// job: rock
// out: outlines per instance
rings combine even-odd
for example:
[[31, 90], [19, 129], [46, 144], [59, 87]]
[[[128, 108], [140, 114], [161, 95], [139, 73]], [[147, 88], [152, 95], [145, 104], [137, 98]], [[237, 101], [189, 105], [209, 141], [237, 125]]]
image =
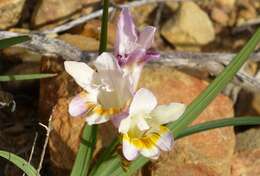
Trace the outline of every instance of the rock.
[[60, 39], [84, 51], [98, 51], [99, 43], [99, 41], [93, 38], [87, 37], [81, 35], [71, 34], [64, 34], [60, 36], [59, 35], [59, 40]]
[[167, 0], [166, 2], [165, 0], [165, 4], [174, 12], [179, 8], [179, 3], [171, 0]]
[[149, 18], [148, 18], [149, 16], [156, 7], [156, 3], [148, 3], [150, 4], [146, 4], [135, 8], [131, 8], [130, 10], [135, 22], [136, 26], [141, 27], [146, 26], [145, 23], [147, 23], [147, 22]]
[[6, 29], [13, 26], [17, 24], [21, 17], [23, 9], [25, 4], [25, 0], [0, 0], [0, 15], [1, 13], [0, 20], [0, 29]]
[[237, 141], [235, 153], [232, 164], [231, 176], [259, 176], [260, 174], [260, 130], [259, 128], [257, 129], [251, 129], [241, 133], [237, 135], [236, 139]]
[[211, 12], [211, 18], [215, 21], [223, 26], [226, 26], [228, 23], [229, 18], [227, 14], [222, 10], [220, 8], [214, 7]]
[[[200, 176], [219, 176], [217, 175], [225, 176], [229, 176], [231, 160], [235, 144], [233, 128], [224, 128], [198, 134], [188, 137], [182, 139], [177, 142], [174, 149], [170, 152], [163, 154], [158, 162], [153, 163], [151, 170], [152, 175], [157, 176], [185, 176], [189, 175]], [[141, 85], [150, 89], [159, 99], [159, 103], [182, 102], [188, 105], [207, 85], [206, 81], [202, 81], [166, 66], [156, 67], [150, 66], [144, 70], [142, 79], [141, 80]], [[222, 95], [218, 96], [193, 124], [203, 123], [202, 122], [224, 118], [233, 116], [232, 102], [226, 97]]]
[[62, 20], [66, 17], [70, 16], [74, 13], [81, 9], [81, 2], [78, 0], [45, 0], [43, 1], [36, 1], [38, 2], [35, 9], [33, 13], [32, 20], [32, 25], [36, 27], [42, 26], [48, 24], [56, 22], [60, 20]]
[[223, 7], [230, 8], [230, 9], [234, 7], [236, 2], [236, 0], [215, 0], [215, 2], [219, 5]]
[[[98, 40], [100, 39], [100, 38], [101, 20], [91, 20], [91, 21], [87, 22], [84, 27], [82, 31], [81, 30], [80, 35], [84, 35], [82, 36], [94, 38]], [[111, 45], [107, 47], [111, 48], [114, 45], [116, 32], [116, 26], [114, 22], [109, 22], [108, 25], [108, 44]]]
[[189, 2], [183, 2], [178, 12], [176, 17], [174, 18], [169, 19], [163, 26], [161, 32], [164, 38], [172, 44], [176, 46], [199, 46], [204, 45], [214, 40], [215, 36], [215, 34], [213, 26], [208, 16], [204, 11], [200, 9], [200, 7], [190, 0]]
[[[39, 112], [41, 121], [46, 122], [51, 114], [53, 118], [52, 124], [53, 130], [50, 136], [49, 147], [50, 157], [57, 176], [64, 174], [64, 170], [70, 171], [80, 140], [80, 136], [85, 120], [78, 118], [70, 118], [68, 112], [68, 104], [71, 98], [77, 94], [81, 90], [72, 79], [63, 69], [63, 60], [51, 58], [43, 58], [42, 67], [42, 71], [47, 72], [54, 72], [59, 73], [57, 77], [49, 79], [41, 80], [40, 95], [40, 108]], [[230, 170], [230, 162], [234, 146], [234, 133], [232, 128], [223, 128], [191, 136], [178, 141], [175, 149], [171, 152], [163, 154], [160, 160], [152, 165], [152, 174], [157, 175], [173, 173], [178, 173], [178, 176], [187, 175], [193, 172], [203, 175], [210, 173], [223, 174], [223, 176], [227, 176]], [[159, 100], [159, 103], [168, 103], [173, 101], [189, 103], [207, 86], [207, 83], [170, 67], [165, 66], [147, 65], [142, 75], [140, 87], [146, 87], [152, 90]], [[213, 103], [209, 106], [195, 123], [227, 117], [233, 116], [232, 103], [226, 96], [219, 95]], [[98, 140], [97, 150], [110, 142], [116, 132], [108, 122], [104, 125], [101, 125]], [[62, 171], [62, 173], [57, 172]]]

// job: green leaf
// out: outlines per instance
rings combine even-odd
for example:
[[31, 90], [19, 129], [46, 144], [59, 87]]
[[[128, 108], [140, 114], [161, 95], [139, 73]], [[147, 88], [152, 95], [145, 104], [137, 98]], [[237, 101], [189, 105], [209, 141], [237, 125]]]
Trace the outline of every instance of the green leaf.
[[[104, 161], [105, 161], [111, 157], [111, 156], [115, 150], [116, 147], [120, 142], [118, 138], [117, 138], [113, 140], [109, 146], [104, 149], [97, 161], [91, 170], [90, 174], [89, 174], [90, 176], [95, 175], [96, 175], [97, 171], [98, 170], [102, 169], [100, 168]], [[109, 167], [108, 165], [107, 167]]]
[[[182, 130], [189, 125], [192, 121], [196, 119], [199, 115], [209, 104], [218, 94], [228, 83], [234, 76], [239, 70], [246, 61], [247, 59], [254, 50], [260, 39], [260, 30], [259, 28], [243, 49], [235, 56], [231, 62], [217, 78], [208, 86], [206, 90], [205, 90], [189, 105], [184, 113], [180, 118], [180, 119], [175, 122], [168, 125], [170, 129], [174, 134], [177, 133]], [[126, 175], [131, 175], [137, 171], [139, 169], [146, 163], [150, 160], [147, 159], [142, 157], [138, 157], [137, 160], [133, 161], [129, 168], [128, 173], [127, 171]], [[118, 171], [119, 170], [123, 171], [122, 170], [119, 166], [118, 168], [115, 172], [119, 172], [119, 176], [120, 175], [125, 173]]]
[[58, 74], [48, 74], [42, 73], [39, 73], [35, 74], [29, 74], [13, 75], [4, 75], [0, 76], [0, 82], [15, 81], [29, 80], [38, 79], [48, 78], [56, 76]]
[[2, 39], [0, 41], [0, 49], [6, 48], [11, 46], [17, 44], [28, 41], [29, 39], [30, 41], [30, 37], [28, 36], [15, 36], [17, 37], [13, 37]]
[[260, 125], [260, 117], [236, 117], [234, 118], [217, 120], [206, 122], [196, 125], [187, 128], [178, 132], [174, 133], [174, 138], [177, 139], [183, 138], [183, 137], [191, 135], [195, 133], [203, 132], [204, 131], [213, 129], [218, 128], [220, 128], [228, 126], [236, 126], [255, 125]]
[[104, 160], [97, 170], [96, 171], [94, 175], [92, 176], [108, 176], [107, 173], [109, 173], [109, 176], [112, 176], [117, 173], [113, 173], [121, 163], [121, 159], [120, 156], [116, 155], [114, 156], [113, 156], [108, 159]]
[[92, 158], [93, 152], [95, 147], [96, 141], [97, 126], [96, 125], [92, 126], [85, 124], [85, 126], [82, 134], [82, 138], [76, 158], [71, 174], [71, 176], [86, 176], [88, 172]]
[[20, 157], [12, 153], [1, 150], [0, 151], [0, 157], [4, 158], [11, 162], [17, 166], [19, 168], [25, 173], [29, 176], [36, 176], [37, 174], [37, 172], [35, 168], [26, 161]]
[[199, 115], [209, 104], [225, 87], [229, 82], [235, 75], [246, 61], [250, 55], [254, 50], [260, 39], [260, 30], [259, 28], [256, 32], [246, 45], [235, 57], [219, 76], [208, 86], [206, 90], [201, 93], [187, 108], [183, 115], [176, 122], [169, 125], [168, 126], [173, 132], [177, 132], [181, 130], [187, 126], [194, 120], [199, 116]]

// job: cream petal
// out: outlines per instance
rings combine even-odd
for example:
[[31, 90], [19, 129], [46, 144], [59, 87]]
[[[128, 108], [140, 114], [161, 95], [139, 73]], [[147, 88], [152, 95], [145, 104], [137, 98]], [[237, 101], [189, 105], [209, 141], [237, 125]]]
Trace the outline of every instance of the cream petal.
[[135, 159], [136, 159], [139, 154], [137, 147], [131, 143], [130, 144], [130, 139], [126, 136], [128, 135], [123, 135], [123, 154], [126, 159], [130, 161], [131, 161]]
[[160, 151], [156, 145], [155, 145], [151, 147], [145, 147], [140, 150], [140, 154], [141, 154], [146, 157], [152, 159], [158, 159], [160, 154]]
[[118, 129], [120, 133], [126, 134], [129, 130], [131, 125], [131, 121], [132, 121], [130, 117], [128, 117], [122, 120], [121, 121], [119, 127], [119, 129]]
[[152, 26], [147, 26], [147, 28], [146, 26], [142, 32], [141, 30], [138, 40], [138, 42], [142, 48], [149, 49], [152, 45], [154, 40], [154, 36], [155, 34], [156, 28]]
[[137, 124], [138, 128], [142, 131], [148, 130], [150, 128], [144, 117], [138, 117], [136, 124]]
[[91, 87], [91, 83], [93, 78], [95, 74], [95, 71], [86, 64], [82, 62], [70, 61], [65, 61], [64, 64], [65, 69], [67, 73], [71, 75], [79, 86], [81, 86], [81, 87], [89, 92], [90, 92], [94, 89]]
[[154, 95], [147, 89], [142, 88], [138, 90], [134, 96], [133, 101], [131, 103], [129, 110], [130, 115], [140, 114], [147, 113], [147, 114], [151, 112], [156, 106], [157, 105], [157, 101]]
[[107, 52], [102, 52], [104, 53], [100, 54], [94, 62], [93, 64], [94, 64], [98, 71], [99, 72], [105, 70], [116, 70], [120, 71], [120, 67], [117, 62], [115, 58], [112, 54]]
[[91, 113], [91, 115], [89, 115], [86, 117], [86, 121], [88, 124], [89, 125], [99, 124], [107, 122], [109, 119], [109, 117], [107, 116], [102, 115], [95, 113]]
[[166, 127], [161, 126], [159, 131], [158, 133], [160, 137], [159, 138], [155, 143], [156, 143], [156, 144], [161, 150], [166, 151], [170, 151], [172, 148], [174, 142], [173, 137], [173, 136], [170, 130]]
[[186, 106], [185, 104], [177, 103], [171, 103], [167, 105], [160, 105], [155, 108], [151, 113], [152, 118], [157, 121], [158, 124], [166, 124], [173, 121], [177, 120], [184, 112], [186, 108]]

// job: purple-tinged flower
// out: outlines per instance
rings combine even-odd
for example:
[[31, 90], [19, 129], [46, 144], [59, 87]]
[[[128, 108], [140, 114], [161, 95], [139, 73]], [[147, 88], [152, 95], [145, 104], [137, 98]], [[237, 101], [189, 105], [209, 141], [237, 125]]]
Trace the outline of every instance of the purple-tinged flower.
[[171, 103], [167, 105], [157, 105], [157, 101], [154, 95], [147, 89], [141, 88], [136, 93], [130, 105], [129, 110], [129, 115], [120, 122], [119, 128], [119, 132], [123, 134], [123, 154], [127, 160], [133, 160], [140, 154], [146, 157], [153, 159], [158, 159], [160, 152], [160, 150], [167, 151], [171, 150], [173, 143], [173, 137], [170, 130], [163, 125], [176, 120], [182, 115], [185, 110], [186, 106], [180, 103]]
[[134, 89], [138, 86], [137, 85], [143, 66], [146, 62], [152, 59], [156, 59], [160, 57], [159, 53], [151, 50], [150, 49], [153, 43], [155, 34], [156, 28], [152, 26], [148, 26], [144, 28], [141, 32], [137, 31], [135, 25], [128, 9], [127, 8], [123, 8], [118, 21], [117, 28], [116, 41], [114, 51], [114, 53], [118, 61], [119, 65], [123, 68], [126, 73], [130, 73], [131, 77], [131, 81]]
[[109, 120], [114, 117], [121, 116], [127, 106], [127, 102], [132, 98], [132, 94], [130, 85], [130, 81], [127, 75], [123, 73], [115, 58], [111, 54], [107, 53], [103, 53], [94, 61], [94, 65], [97, 71], [96, 71], [83, 62], [67, 61], [64, 62], [66, 72], [70, 74], [74, 79], [78, 85], [85, 90], [73, 98], [69, 105], [69, 112], [71, 116], [79, 116], [86, 115], [86, 120], [89, 125], [103, 123]]

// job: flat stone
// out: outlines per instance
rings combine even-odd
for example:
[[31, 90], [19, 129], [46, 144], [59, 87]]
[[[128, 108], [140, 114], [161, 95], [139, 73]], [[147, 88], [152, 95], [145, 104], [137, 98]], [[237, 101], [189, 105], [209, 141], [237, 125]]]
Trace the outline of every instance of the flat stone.
[[6, 29], [13, 26], [17, 24], [21, 17], [23, 9], [25, 4], [25, 0], [0, 0], [0, 15], [1, 13], [0, 20], [0, 29]]
[[63, 20], [69, 16], [73, 15], [73, 13], [77, 12], [82, 6], [81, 2], [78, 0], [45, 0], [41, 1], [37, 1], [37, 4], [35, 9], [33, 13], [32, 20], [32, 25], [36, 27], [42, 26], [48, 24], [58, 22], [59, 20]]
[[214, 40], [215, 36], [213, 25], [208, 15], [195, 3], [191, 1], [187, 2], [185, 2], [181, 3], [181, 6], [176, 16], [169, 19], [163, 26], [161, 30], [161, 33], [164, 38], [173, 45], [178, 46], [198, 46], [205, 45]]
[[231, 176], [259, 176], [260, 174], [260, 130], [259, 128], [257, 129], [251, 129], [241, 133], [237, 135], [236, 140], [237, 140], [235, 153], [233, 157], [232, 168], [232, 172]]

